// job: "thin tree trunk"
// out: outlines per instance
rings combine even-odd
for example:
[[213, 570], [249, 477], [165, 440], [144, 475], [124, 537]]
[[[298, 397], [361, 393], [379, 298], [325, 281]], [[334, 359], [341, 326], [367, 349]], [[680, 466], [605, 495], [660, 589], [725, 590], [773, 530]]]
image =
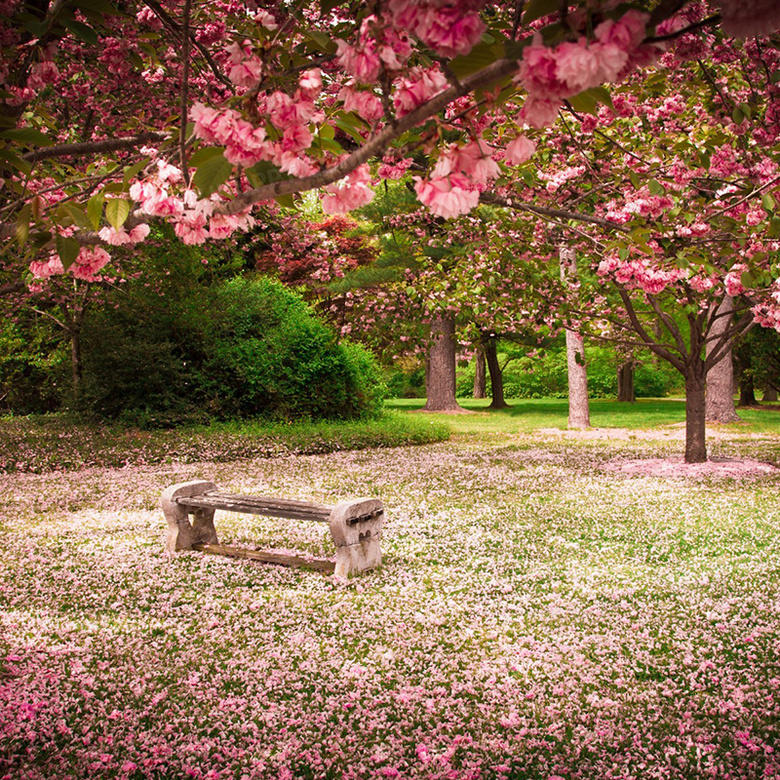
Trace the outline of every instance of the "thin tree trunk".
[[706, 437], [706, 417], [705, 413], [706, 405], [706, 386], [703, 361], [699, 360], [689, 367], [685, 378], [686, 404], [686, 430], [685, 463], [701, 463], [707, 461]]
[[[730, 346], [722, 359], [708, 370], [706, 377], [706, 395], [705, 410], [706, 420], [710, 422], [726, 423], [737, 422], [741, 419], [737, 414], [734, 403], [734, 376], [732, 354], [732, 350]], [[706, 346], [706, 352], [708, 356], [717, 346], [717, 339], [732, 326], [734, 306], [733, 297], [726, 295], [721, 302], [716, 311], [716, 318], [712, 322], [709, 333], [709, 339]]]
[[431, 324], [431, 339], [428, 354], [426, 377], [427, 381], [427, 402], [424, 408], [428, 411], [452, 411], [460, 408], [456, 400], [456, 347], [454, 322], [451, 318], [437, 317]]
[[629, 359], [620, 365], [617, 374], [618, 386], [617, 401], [632, 403], [635, 401], [634, 372], [635, 364], [633, 359]]
[[[569, 428], [586, 429], [590, 427], [586, 366], [584, 352], [584, 339], [579, 333], [566, 329], [569, 410], [568, 423]], [[576, 274], [576, 255], [574, 249], [561, 245], [559, 249], [560, 273], [562, 281], [566, 282], [568, 276]]]
[[763, 392], [762, 401], [765, 402], [774, 403], [778, 401], [778, 393], [777, 389], [771, 386], [767, 386]]
[[81, 405], [83, 369], [82, 364], [82, 354], [80, 332], [80, 328], [74, 326], [69, 332], [71, 349], [72, 387], [74, 408], [78, 409]]
[[486, 392], [486, 366], [485, 353], [481, 343], [477, 349], [475, 356], [475, 374], [473, 390], [473, 397], [476, 399], [483, 399], [487, 397]]
[[495, 337], [490, 337], [485, 343], [485, 355], [491, 381], [491, 403], [489, 408], [494, 409], [503, 409], [509, 407], [504, 398], [503, 379], [503, 373], [500, 366], [497, 355], [497, 341]]

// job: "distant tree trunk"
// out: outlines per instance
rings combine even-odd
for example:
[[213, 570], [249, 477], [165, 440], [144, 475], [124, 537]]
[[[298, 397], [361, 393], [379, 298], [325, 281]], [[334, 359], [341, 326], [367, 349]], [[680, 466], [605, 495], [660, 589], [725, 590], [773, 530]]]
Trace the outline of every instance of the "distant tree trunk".
[[686, 406], [686, 434], [685, 463], [701, 463], [707, 461], [706, 437], [706, 417], [705, 413], [706, 405], [706, 386], [704, 366], [704, 360], [696, 359], [693, 365], [689, 365], [685, 378]]
[[633, 359], [628, 359], [618, 367], [617, 377], [618, 383], [617, 401], [632, 403], [635, 401], [634, 374], [635, 364]]
[[755, 394], [755, 390], [752, 376], [749, 372], [745, 372], [741, 375], [739, 385], [740, 389], [739, 406], [742, 407], [749, 407], [759, 405]]
[[74, 407], [78, 408], [81, 406], [82, 392], [83, 368], [81, 342], [81, 328], [75, 328], [69, 331], [71, 350], [72, 383]]
[[778, 401], [778, 393], [777, 389], [771, 386], [767, 386], [763, 392], [762, 401], [767, 402], [774, 403]]
[[[732, 351], [730, 346], [722, 359], [708, 370], [706, 376], [706, 392], [705, 411], [706, 421], [722, 423], [727, 423], [740, 421], [734, 405], [734, 377]], [[718, 338], [730, 328], [733, 320], [734, 304], [732, 296], [725, 295], [716, 311], [716, 317], [712, 322], [706, 347], [708, 357], [717, 346]]]
[[473, 397], [476, 399], [482, 399], [486, 398], [486, 366], [485, 353], [482, 345], [479, 345], [475, 356], [475, 374], [473, 390]]
[[427, 402], [424, 408], [429, 411], [452, 411], [460, 408], [456, 400], [456, 348], [454, 319], [442, 317], [437, 317], [431, 324], [431, 337], [426, 366], [426, 382]]
[[739, 390], [739, 399], [738, 403], [739, 407], [754, 406], [758, 403], [755, 395], [755, 391], [752, 368], [752, 358], [750, 342], [748, 339], [740, 343], [734, 353], [736, 359], [737, 373], [737, 378]]
[[[579, 333], [566, 329], [569, 409], [568, 424], [569, 428], [585, 429], [590, 427], [586, 366], [584, 352], [584, 339]], [[561, 245], [559, 249], [560, 269], [561, 279], [565, 282], [568, 275], [576, 272], [576, 257], [574, 249]]]
[[489, 408], [494, 409], [503, 409], [509, 407], [504, 398], [503, 379], [503, 373], [501, 369], [497, 354], [497, 339], [492, 335], [485, 343], [485, 354], [491, 381], [491, 403]]

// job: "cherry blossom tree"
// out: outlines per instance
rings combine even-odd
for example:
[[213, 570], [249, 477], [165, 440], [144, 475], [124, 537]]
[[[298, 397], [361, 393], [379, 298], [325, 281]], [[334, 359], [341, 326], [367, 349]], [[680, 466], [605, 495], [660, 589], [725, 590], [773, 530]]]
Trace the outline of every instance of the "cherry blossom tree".
[[[590, 176], [592, 219], [617, 223], [625, 229], [603, 245], [602, 277], [617, 281], [636, 334], [685, 373], [690, 393], [688, 459], [706, 458], [698, 408], [708, 365], [715, 364], [742, 323], [734, 324], [705, 361], [700, 356], [709, 332], [683, 348], [672, 328], [669, 349], [646, 339], [633, 297], [642, 293], [653, 312], [666, 289], [686, 312], [691, 335], [713, 320], [696, 297], [710, 288], [713, 296], [752, 294], [752, 315], [760, 325], [778, 326], [778, 290], [762, 225], [775, 230], [772, 154], [756, 155], [754, 145], [773, 146], [777, 113], [772, 77], [777, 52], [768, 36], [780, 26], [780, 8], [771, 0], [662, 1], [651, 5], [591, 2], [491, 4], [481, 0], [386, 0], [350, 6], [337, 0], [299, 3], [291, 9], [270, 3], [224, 0], [199, 6], [188, 0], [136, 0], [115, 7], [107, 0], [65, 0], [37, 3], [3, 0], [0, 77], [0, 158], [2, 162], [2, 235], [8, 250], [23, 254], [35, 278], [69, 274], [89, 280], [110, 262], [111, 246], [132, 246], [145, 239], [151, 219], [169, 220], [181, 241], [192, 244], [221, 239], [255, 225], [257, 209], [306, 191], [321, 190], [323, 210], [338, 215], [371, 201], [376, 178], [395, 179], [411, 168], [415, 153], [423, 152], [431, 163], [412, 178], [416, 197], [439, 218], [450, 219], [467, 213], [533, 152], [532, 134], [554, 123], [562, 108], [586, 115], [577, 132], [601, 140], [580, 152], [603, 177]], [[686, 67], [702, 70], [695, 82], [708, 82], [709, 96], [678, 100]], [[641, 105], [619, 90], [612, 104], [605, 86], [627, 82], [658, 98]], [[646, 148], [634, 149], [638, 128], [652, 127]], [[552, 173], [548, 183], [577, 176], [565, 166]], [[708, 183], [704, 185], [691, 156], [698, 153]], [[648, 68], [663, 58], [672, 58], [647, 79]], [[612, 159], [611, 188], [604, 185], [604, 170]], [[738, 139], [750, 127], [754, 146]], [[662, 230], [644, 223], [664, 217]], [[682, 113], [681, 127], [664, 130]]]

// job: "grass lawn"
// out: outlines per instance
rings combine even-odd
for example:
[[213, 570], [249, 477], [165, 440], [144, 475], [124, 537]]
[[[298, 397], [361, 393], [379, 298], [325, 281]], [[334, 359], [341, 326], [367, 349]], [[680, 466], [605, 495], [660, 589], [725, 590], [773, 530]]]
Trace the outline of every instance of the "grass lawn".
[[[453, 438], [421, 446], [300, 455], [288, 448], [264, 457], [220, 458], [216, 445], [200, 463], [176, 456], [133, 465], [0, 474], [2, 545], [0, 561], [0, 778], [33, 780], [75, 778], [242, 780], [298, 778], [496, 780], [639, 778], [725, 778], [752, 780], [780, 777], [780, 507], [775, 474], [748, 474], [741, 478], [629, 475], [613, 469], [624, 460], [680, 453], [679, 438], [649, 438], [646, 429], [677, 432], [684, 413], [680, 401], [593, 402], [593, 425], [633, 429], [632, 438], [581, 440], [537, 431], [565, 425], [564, 401], [522, 401], [506, 412], [446, 416]], [[345, 583], [317, 574], [192, 553], [166, 554], [159, 496], [167, 484], [197, 477], [212, 479], [224, 490], [332, 502], [360, 495], [381, 497], [388, 508], [381, 569]], [[331, 556], [331, 544], [323, 527], [242, 515], [221, 515], [216, 522], [223, 542]], [[712, 429], [711, 448], [719, 454], [777, 462], [780, 450], [776, 411], [762, 409], [745, 413], [746, 423]], [[418, 413], [407, 416], [426, 425], [444, 416]]]

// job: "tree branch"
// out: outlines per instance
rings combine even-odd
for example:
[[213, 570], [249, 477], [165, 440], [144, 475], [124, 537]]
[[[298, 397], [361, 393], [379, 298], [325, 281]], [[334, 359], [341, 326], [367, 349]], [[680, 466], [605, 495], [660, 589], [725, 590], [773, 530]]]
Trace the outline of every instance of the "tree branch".
[[95, 154], [130, 149], [149, 142], [158, 142], [167, 140], [169, 136], [163, 133], [146, 131], [135, 136], [106, 139], [96, 141], [68, 144], [39, 148], [27, 154], [23, 155], [22, 159], [33, 162], [46, 159], [77, 155]]
[[235, 214], [258, 202], [323, 187], [338, 181], [374, 157], [381, 155], [393, 140], [437, 114], [453, 101], [476, 90], [490, 85], [515, 72], [517, 68], [517, 60], [502, 58], [483, 69], [465, 78], [459, 86], [451, 86], [423, 105], [386, 127], [361, 147], [350, 154], [335, 165], [310, 176], [271, 183], [247, 191], [224, 206], [223, 213]]
[[598, 225], [605, 228], [622, 232], [629, 232], [625, 226], [605, 219], [575, 212], [564, 210], [537, 206], [521, 202], [516, 202], [493, 193], [483, 192], [480, 196], [480, 201], [485, 203], [544, 216], [552, 217], [560, 219], [568, 219]]

